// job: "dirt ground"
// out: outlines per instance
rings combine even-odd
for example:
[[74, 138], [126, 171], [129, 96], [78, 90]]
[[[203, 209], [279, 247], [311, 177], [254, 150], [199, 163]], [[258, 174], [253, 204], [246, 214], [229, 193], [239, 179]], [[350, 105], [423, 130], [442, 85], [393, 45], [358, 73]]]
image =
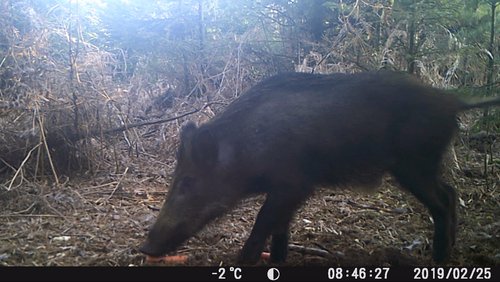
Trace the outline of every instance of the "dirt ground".
[[[127, 173], [115, 174], [100, 172], [95, 176], [81, 175], [58, 185], [42, 182], [37, 183], [27, 182], [10, 190], [0, 189], [0, 266], [145, 266], [145, 257], [136, 250], [145, 238], [148, 227], [153, 223], [167, 191], [172, 165], [165, 164], [165, 169], [151, 169], [151, 156], [144, 156], [143, 160], [134, 160], [145, 165], [130, 165]], [[380, 189], [374, 193], [356, 192], [349, 190], [320, 189], [299, 211], [291, 228], [291, 249], [286, 266], [341, 266], [374, 265], [389, 266], [432, 265], [431, 257], [432, 221], [427, 211], [413, 196], [398, 189], [390, 177], [386, 177]], [[485, 179], [481, 174], [484, 155], [469, 148], [458, 146], [456, 152], [459, 168], [452, 164], [445, 177], [457, 188], [460, 198], [458, 236], [449, 266], [500, 266], [500, 166], [497, 161], [495, 172]], [[259, 196], [242, 202], [236, 209], [211, 224], [177, 250], [176, 254], [188, 255], [187, 266], [215, 266], [234, 265], [237, 254], [248, 236], [263, 198]], [[267, 261], [261, 261], [259, 265], [265, 265]]]

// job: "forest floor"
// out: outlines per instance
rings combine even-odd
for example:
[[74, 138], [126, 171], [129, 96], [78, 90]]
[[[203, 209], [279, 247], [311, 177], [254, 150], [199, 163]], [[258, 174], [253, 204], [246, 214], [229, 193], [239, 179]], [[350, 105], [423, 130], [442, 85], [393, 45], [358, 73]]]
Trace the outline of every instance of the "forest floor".
[[[155, 173], [145, 163], [143, 168], [132, 169], [125, 175], [104, 174], [92, 177], [83, 176], [58, 185], [43, 183], [28, 183], [8, 191], [0, 190], [0, 265], [7, 266], [137, 266], [146, 265], [145, 256], [137, 250], [146, 237], [148, 227], [154, 222], [166, 194], [169, 180], [160, 173]], [[290, 243], [295, 245], [290, 251], [286, 266], [364, 266], [373, 265], [388, 266], [431, 265], [432, 222], [428, 212], [412, 195], [400, 190], [390, 177], [386, 177], [381, 187], [373, 193], [357, 192], [349, 190], [319, 189], [298, 212], [291, 227]], [[460, 198], [457, 242], [449, 262], [449, 266], [500, 266], [500, 170], [497, 163], [495, 170], [486, 180], [481, 174], [483, 154], [462, 147], [456, 149], [458, 158], [463, 164], [460, 169], [454, 169], [446, 177], [452, 185], [456, 187]], [[180, 247], [175, 254], [188, 256], [186, 266], [207, 266], [236, 265], [236, 258], [251, 229], [263, 197], [259, 196], [244, 201], [234, 210], [212, 223]], [[260, 261], [259, 265], [265, 265], [267, 261]]]

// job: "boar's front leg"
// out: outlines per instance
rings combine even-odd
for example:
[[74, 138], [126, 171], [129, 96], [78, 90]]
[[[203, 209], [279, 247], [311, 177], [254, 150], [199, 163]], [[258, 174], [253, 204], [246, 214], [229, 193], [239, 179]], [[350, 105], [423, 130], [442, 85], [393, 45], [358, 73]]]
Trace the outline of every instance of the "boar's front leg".
[[280, 263], [285, 262], [288, 254], [289, 229], [290, 220], [286, 225], [275, 229], [272, 235], [271, 248], [270, 253], [271, 251], [271, 259], [270, 257], [272, 263]]
[[297, 209], [309, 195], [309, 189], [305, 188], [301, 189], [290, 189], [286, 191], [273, 191], [269, 192], [265, 201], [258, 214], [251, 233], [244, 246], [240, 254], [238, 261], [244, 264], [255, 264], [259, 259], [267, 238], [272, 235], [271, 250], [271, 262], [284, 262], [286, 258], [288, 249], [289, 225], [294, 213]]

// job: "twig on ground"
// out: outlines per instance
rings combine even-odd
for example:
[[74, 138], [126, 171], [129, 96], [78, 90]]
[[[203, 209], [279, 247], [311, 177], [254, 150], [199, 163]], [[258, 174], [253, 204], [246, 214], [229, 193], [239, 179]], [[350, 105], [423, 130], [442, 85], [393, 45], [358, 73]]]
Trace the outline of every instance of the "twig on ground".
[[289, 244], [289, 250], [295, 251], [304, 254], [308, 254], [326, 257], [334, 255], [330, 252], [329, 251], [317, 248], [309, 247], [302, 246], [293, 244]]

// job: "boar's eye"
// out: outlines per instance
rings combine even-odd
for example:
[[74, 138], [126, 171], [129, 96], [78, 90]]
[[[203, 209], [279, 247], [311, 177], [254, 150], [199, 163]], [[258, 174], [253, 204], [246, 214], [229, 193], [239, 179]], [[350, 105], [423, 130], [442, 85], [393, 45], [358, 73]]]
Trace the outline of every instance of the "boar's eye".
[[194, 177], [186, 176], [180, 180], [179, 185], [180, 190], [184, 192], [191, 190], [192, 190], [195, 184], [196, 179]]

